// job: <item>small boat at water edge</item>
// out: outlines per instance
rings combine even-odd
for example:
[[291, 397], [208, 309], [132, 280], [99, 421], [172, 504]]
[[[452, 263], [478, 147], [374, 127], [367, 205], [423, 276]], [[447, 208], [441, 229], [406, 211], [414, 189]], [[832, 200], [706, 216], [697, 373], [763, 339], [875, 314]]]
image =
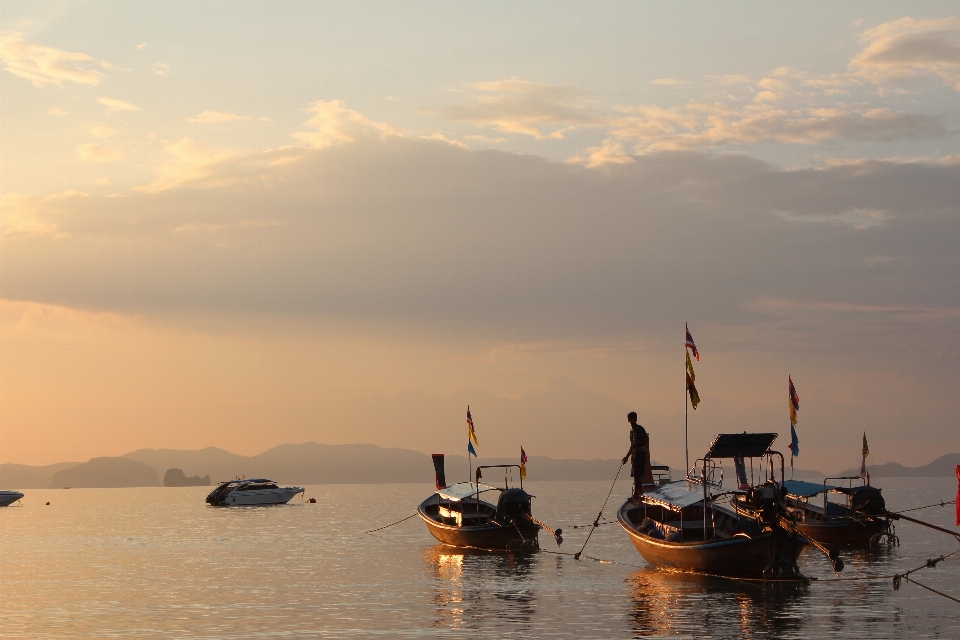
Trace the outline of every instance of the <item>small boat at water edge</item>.
[[501, 488], [479, 483], [480, 469], [521, 467], [517, 465], [492, 465], [478, 467], [478, 482], [462, 482], [447, 486], [443, 480], [442, 457], [438, 453], [434, 458], [437, 475], [437, 490], [417, 507], [417, 513], [426, 524], [429, 531], [440, 543], [456, 547], [491, 550], [534, 551], [539, 549], [538, 532], [543, 528], [554, 535], [558, 545], [562, 542], [562, 530], [552, 530], [532, 516], [531, 502], [533, 497], [522, 488], [522, 478], [519, 488], [506, 486]]
[[292, 486], [281, 487], [272, 480], [264, 479], [237, 479], [220, 483], [206, 498], [206, 503], [215, 506], [251, 506], [285, 504], [295, 496], [304, 492], [304, 488]]
[[[780, 517], [787, 511], [782, 502], [783, 455], [769, 449], [778, 434], [744, 434], [719, 434], [705, 457], [697, 461], [700, 475], [688, 474], [686, 479], [660, 486], [627, 500], [618, 511], [617, 519], [641, 555], [652, 566], [669, 570], [751, 578], [784, 579], [803, 578], [796, 563], [802, 549], [808, 541], [796, 531], [784, 527]], [[736, 457], [760, 458], [770, 467], [770, 477], [766, 482], [747, 491], [739, 489], [723, 490], [723, 470], [715, 464], [717, 459]], [[742, 514], [719, 500], [739, 493], [748, 494], [758, 507], [756, 514]], [[780, 456], [781, 484], [773, 480], [773, 456]]]
[[0, 507], [8, 506], [24, 497], [22, 492], [10, 490], [0, 490]]

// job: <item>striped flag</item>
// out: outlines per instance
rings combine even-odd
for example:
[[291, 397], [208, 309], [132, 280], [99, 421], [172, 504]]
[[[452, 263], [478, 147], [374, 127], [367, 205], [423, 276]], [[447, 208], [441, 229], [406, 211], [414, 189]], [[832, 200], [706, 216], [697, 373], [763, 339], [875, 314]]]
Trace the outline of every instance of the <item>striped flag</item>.
[[698, 351], [691, 334], [687, 325], [685, 323], [686, 334], [685, 347], [691, 350], [693, 354], [698, 362], [700, 358]]
[[796, 391], [792, 378], [788, 374], [788, 385], [789, 401], [790, 421], [792, 426], [797, 425], [797, 414], [799, 410], [799, 397]]
[[[468, 404], [467, 414], [468, 434], [468, 440], [472, 442], [473, 445], [479, 446], [479, 443], [475, 431], [474, 425], [471, 414], [470, 409]], [[476, 455], [475, 451], [473, 455]]]
[[526, 468], [527, 456], [522, 446], [521, 445], [520, 452], [520, 476], [521, 480], [526, 479]]

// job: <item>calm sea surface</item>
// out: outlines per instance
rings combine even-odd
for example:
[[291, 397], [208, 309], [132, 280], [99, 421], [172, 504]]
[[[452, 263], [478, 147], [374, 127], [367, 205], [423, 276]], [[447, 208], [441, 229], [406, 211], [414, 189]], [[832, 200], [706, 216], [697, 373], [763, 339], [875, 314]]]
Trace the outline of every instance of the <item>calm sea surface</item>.
[[[617, 563], [608, 564], [545, 553], [522, 556], [462, 552], [437, 545], [418, 517], [370, 536], [362, 532], [408, 516], [432, 489], [429, 485], [395, 485], [329, 485], [308, 487], [306, 494], [319, 502], [257, 508], [213, 508], [203, 504], [207, 488], [29, 490], [22, 505], [0, 509], [0, 628], [2, 638], [136, 637], [235, 638], [387, 637], [563, 637], [928, 638], [960, 638], [960, 605], [907, 583], [894, 592], [890, 580], [814, 582], [807, 587], [758, 585], [664, 573], [647, 567], [617, 524], [599, 527], [585, 553]], [[610, 485], [600, 482], [536, 482], [533, 478], [526, 486], [535, 496], [534, 513], [548, 524], [565, 528], [563, 551], [577, 552], [588, 530], [571, 527], [592, 522]], [[884, 576], [904, 571], [959, 547], [956, 540], [910, 523], [896, 525], [902, 546], [889, 550], [845, 554], [845, 578]], [[878, 479], [889, 508], [896, 510], [954, 498], [955, 479]], [[924, 584], [960, 597], [960, 554], [914, 576]], [[809, 576], [832, 578], [828, 563], [810, 548], [800, 558], [801, 569]], [[915, 512], [918, 517], [950, 528], [953, 506]], [[604, 514], [612, 518], [627, 488], [625, 483], [616, 490]], [[540, 535], [544, 550], [558, 550], [550, 536]]]

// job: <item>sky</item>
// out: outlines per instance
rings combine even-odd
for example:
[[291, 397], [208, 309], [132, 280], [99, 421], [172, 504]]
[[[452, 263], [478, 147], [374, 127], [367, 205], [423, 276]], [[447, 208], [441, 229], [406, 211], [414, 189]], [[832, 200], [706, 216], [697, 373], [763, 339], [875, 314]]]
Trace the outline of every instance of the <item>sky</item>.
[[[859, 464], [863, 433], [870, 443], [869, 463], [920, 465], [959, 449], [957, 392], [960, 377], [960, 13], [955, 2], [283, 2], [0, 2], [0, 461], [37, 465], [150, 448], [220, 448], [249, 455], [286, 442], [357, 443], [461, 454], [466, 448], [465, 408], [470, 405], [484, 455], [618, 458], [628, 450], [627, 412], [634, 410], [651, 435], [652, 458], [683, 468], [687, 419], [691, 460], [703, 455], [717, 432], [778, 431], [780, 451], [789, 447], [788, 375], [800, 393], [798, 468], [832, 472]], [[694, 365], [701, 404], [687, 409], [682, 334], [687, 323], [702, 356]]]

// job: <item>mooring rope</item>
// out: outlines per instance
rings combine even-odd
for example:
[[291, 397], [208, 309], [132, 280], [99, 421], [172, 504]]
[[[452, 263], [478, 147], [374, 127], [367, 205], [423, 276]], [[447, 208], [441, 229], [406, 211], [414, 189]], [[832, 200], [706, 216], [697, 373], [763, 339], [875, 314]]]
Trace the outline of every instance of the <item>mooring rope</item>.
[[897, 514], [909, 512], [938, 506], [942, 507], [955, 504], [956, 500], [952, 501], [943, 501], [925, 506], [891, 512]]
[[597, 517], [593, 523], [592, 527], [580, 551], [573, 555], [575, 559], [579, 559], [582, 555], [583, 552], [593, 533], [600, 524], [599, 521], [611, 495], [617, 481], [619, 475], [626, 463], [623, 461], [621, 465], [618, 469], [617, 473], [601, 509]]
[[364, 534], [368, 534], [388, 528], [401, 523], [414, 517], [418, 514], [413, 512], [413, 514], [395, 522], [379, 528], [367, 531], [364, 531]]

